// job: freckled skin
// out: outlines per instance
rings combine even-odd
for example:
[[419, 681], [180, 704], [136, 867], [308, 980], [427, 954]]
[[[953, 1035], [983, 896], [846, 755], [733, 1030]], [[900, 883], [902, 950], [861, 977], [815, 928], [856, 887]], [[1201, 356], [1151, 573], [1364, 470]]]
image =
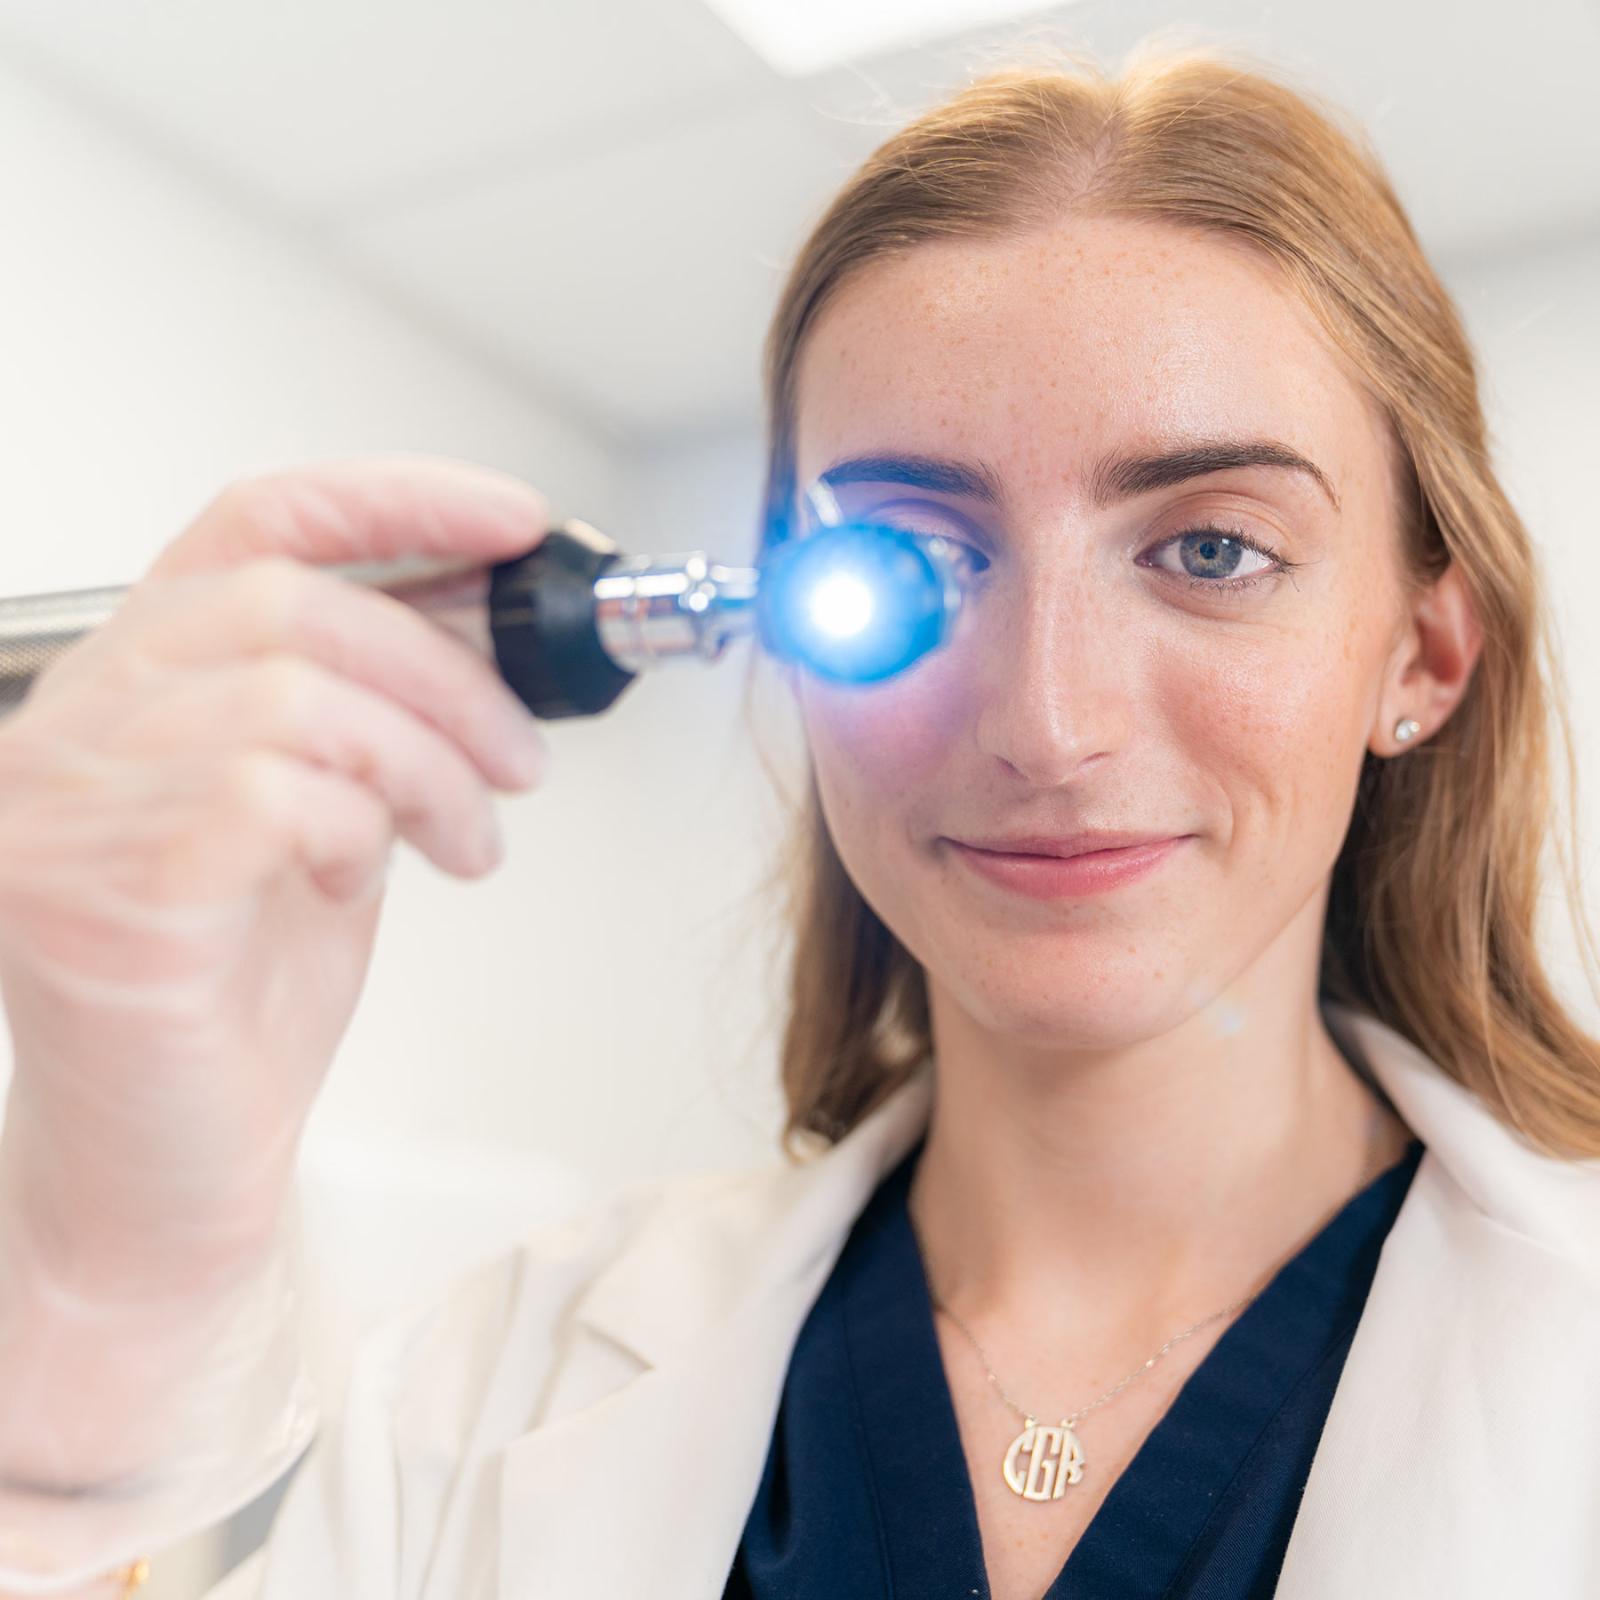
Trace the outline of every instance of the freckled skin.
[[[852, 877], [941, 989], [983, 1027], [1035, 1045], [1110, 1049], [1172, 1029], [1286, 935], [1305, 945], [1320, 932], [1319, 898], [1339, 848], [1400, 625], [1393, 461], [1381, 418], [1309, 315], [1254, 252], [1148, 223], [1098, 220], [1059, 225], [1018, 242], [937, 244], [865, 268], [823, 313], [802, 358], [797, 456], [801, 484], [843, 455], [895, 451], [988, 461], [1006, 489], [1002, 514], [943, 495], [861, 485], [837, 491], [846, 511], [866, 512], [914, 494], [924, 505], [900, 513], [908, 525], [957, 532], [938, 507], [962, 507], [994, 531], [993, 566], [956, 642], [898, 679], [863, 690], [797, 683], [831, 828]], [[974, 884], [936, 843], [940, 835], [1121, 826], [1198, 835], [1183, 858], [1144, 882], [1096, 899], [1033, 905]], [[1308, 456], [1334, 480], [1342, 515], [1308, 481], [1275, 469], [1234, 470], [1094, 512], [1085, 501], [1084, 474], [1099, 453], [1182, 437], [1275, 438]], [[1140, 553], [1211, 517], [1241, 528], [1302, 567], [1235, 597], [1191, 591], [1176, 546], [1157, 558], [1173, 572], [1137, 566]]]

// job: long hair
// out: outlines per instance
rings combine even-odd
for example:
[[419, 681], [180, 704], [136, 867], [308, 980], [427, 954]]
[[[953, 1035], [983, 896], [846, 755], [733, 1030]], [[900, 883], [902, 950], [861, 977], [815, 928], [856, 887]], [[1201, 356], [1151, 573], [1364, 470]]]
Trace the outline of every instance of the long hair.
[[[1388, 1023], [1542, 1152], [1570, 1159], [1600, 1156], [1600, 1044], [1576, 1025], [1553, 991], [1535, 945], [1542, 848], [1553, 822], [1549, 717], [1561, 718], [1571, 826], [1576, 827], [1576, 775], [1568, 721], [1530, 538], [1491, 467], [1472, 348], [1366, 136], [1335, 108], [1258, 61], [1198, 48], [1135, 52], [1115, 78], [1081, 55], [991, 72], [890, 136], [846, 182], [796, 254], [764, 347], [768, 454], [761, 551], [788, 537], [794, 502], [795, 371], [820, 310], [863, 265], [937, 239], [1012, 238], [1062, 215], [1137, 217], [1250, 242], [1277, 266], [1386, 411], [1402, 476], [1403, 567], [1415, 587], [1457, 564], [1484, 628], [1483, 651], [1464, 699], [1430, 741], [1394, 760], [1366, 755], [1350, 825], [1332, 874], [1319, 980], [1320, 992]], [[794, 936], [781, 1047], [786, 1149], [840, 1138], [926, 1059], [932, 1047], [924, 971], [860, 896], [834, 849], [811, 773], [777, 870]], [[1592, 974], [1595, 954], [1577, 886], [1576, 851], [1560, 851], [1573, 922]]]

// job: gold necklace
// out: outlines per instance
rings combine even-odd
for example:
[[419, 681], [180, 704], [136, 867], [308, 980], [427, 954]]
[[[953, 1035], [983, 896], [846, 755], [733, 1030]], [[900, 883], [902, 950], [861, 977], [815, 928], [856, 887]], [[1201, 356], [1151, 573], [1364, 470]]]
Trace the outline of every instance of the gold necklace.
[[[932, 1291], [930, 1284], [930, 1300], [935, 1309], [946, 1313], [975, 1348], [989, 1380], [1006, 1404], [1023, 1420], [1023, 1427], [1010, 1442], [1000, 1467], [1003, 1481], [1012, 1492], [1025, 1500], [1043, 1502], [1060, 1498], [1068, 1484], [1080, 1483], [1087, 1460], [1075, 1428], [1079, 1419], [1114, 1396], [1149, 1369], [1177, 1343], [1212, 1322], [1243, 1308], [1260, 1295], [1261, 1289], [1173, 1336], [1151, 1357], [1105, 1394], [1061, 1420], [1059, 1425], [1041, 1425], [1037, 1415], [1018, 1405], [1003, 1388], [982, 1346], [961, 1318]], [[1378, 1116], [1376, 1110], [1369, 1125], [1367, 1157], [1358, 1192], [1371, 1182]], [[906, 1210], [924, 1264], [929, 1259], [908, 1203]]]
[[1023, 1419], [1023, 1429], [1011, 1440], [1002, 1462], [1001, 1475], [1008, 1488], [1022, 1499], [1039, 1502], [1060, 1498], [1067, 1484], [1080, 1482], [1087, 1461], [1075, 1428], [1079, 1419], [1120, 1392], [1125, 1386], [1150, 1368], [1177, 1343], [1212, 1322], [1247, 1305], [1262, 1291], [1258, 1291], [1172, 1337], [1150, 1358], [1102, 1396], [1063, 1419], [1058, 1426], [1040, 1424], [1036, 1415], [1017, 1405], [1002, 1386], [983, 1349], [961, 1318], [935, 1296], [932, 1301], [935, 1308], [944, 1311], [972, 1344], [986, 1370], [988, 1379], [1008, 1406]]

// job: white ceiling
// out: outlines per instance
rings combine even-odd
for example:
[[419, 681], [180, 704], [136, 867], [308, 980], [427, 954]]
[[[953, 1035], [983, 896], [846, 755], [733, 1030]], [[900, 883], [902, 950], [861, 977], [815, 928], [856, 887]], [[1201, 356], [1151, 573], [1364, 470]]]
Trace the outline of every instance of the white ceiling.
[[1147, 32], [1178, 25], [1183, 39], [1240, 46], [1266, 56], [1348, 109], [1370, 132], [1437, 262], [1600, 229], [1600, 11], [1593, 0], [1535, 0], [1509, 11], [1486, 0], [1360, 0], [1282, 5], [1266, 0], [1084, 0], [1022, 25], [799, 80], [778, 76], [696, 0], [0, 0], [0, 53], [157, 154], [301, 231], [360, 276], [527, 387], [619, 437], [651, 441], [755, 420], [760, 339], [787, 257], [838, 183], [894, 124], [1005, 50], [1008, 38], [1089, 48], [1110, 66]]

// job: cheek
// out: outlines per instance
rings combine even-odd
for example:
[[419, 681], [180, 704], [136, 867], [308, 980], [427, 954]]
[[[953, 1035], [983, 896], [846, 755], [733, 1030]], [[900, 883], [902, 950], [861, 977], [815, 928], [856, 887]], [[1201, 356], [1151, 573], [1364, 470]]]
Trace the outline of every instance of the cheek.
[[934, 693], [931, 676], [915, 671], [890, 684], [848, 689], [808, 680], [797, 692], [820, 789], [834, 798], [842, 813], [855, 801], [871, 800], [879, 810], [897, 811], [913, 807], [919, 796], [926, 795], [955, 747], [957, 715], [947, 698]]
[[853, 691], [811, 683], [798, 693], [825, 823], [845, 871], [872, 909], [920, 959], [926, 960], [921, 933], [925, 913], [916, 892], [926, 881], [916, 857], [919, 847], [939, 831], [940, 810], [953, 780], [947, 768], [954, 742], [947, 712], [917, 692], [914, 679]]
[[1364, 665], [1363, 652], [1351, 639], [1296, 630], [1279, 633], [1237, 634], [1220, 650], [1214, 637], [1205, 649], [1168, 663], [1166, 696], [1192, 769], [1203, 784], [1215, 786], [1214, 800], [1229, 829], [1227, 840], [1243, 859], [1257, 858], [1260, 879], [1281, 879], [1292, 862], [1303, 862], [1312, 877], [1331, 867], [1347, 826], [1376, 693], [1376, 664]]

